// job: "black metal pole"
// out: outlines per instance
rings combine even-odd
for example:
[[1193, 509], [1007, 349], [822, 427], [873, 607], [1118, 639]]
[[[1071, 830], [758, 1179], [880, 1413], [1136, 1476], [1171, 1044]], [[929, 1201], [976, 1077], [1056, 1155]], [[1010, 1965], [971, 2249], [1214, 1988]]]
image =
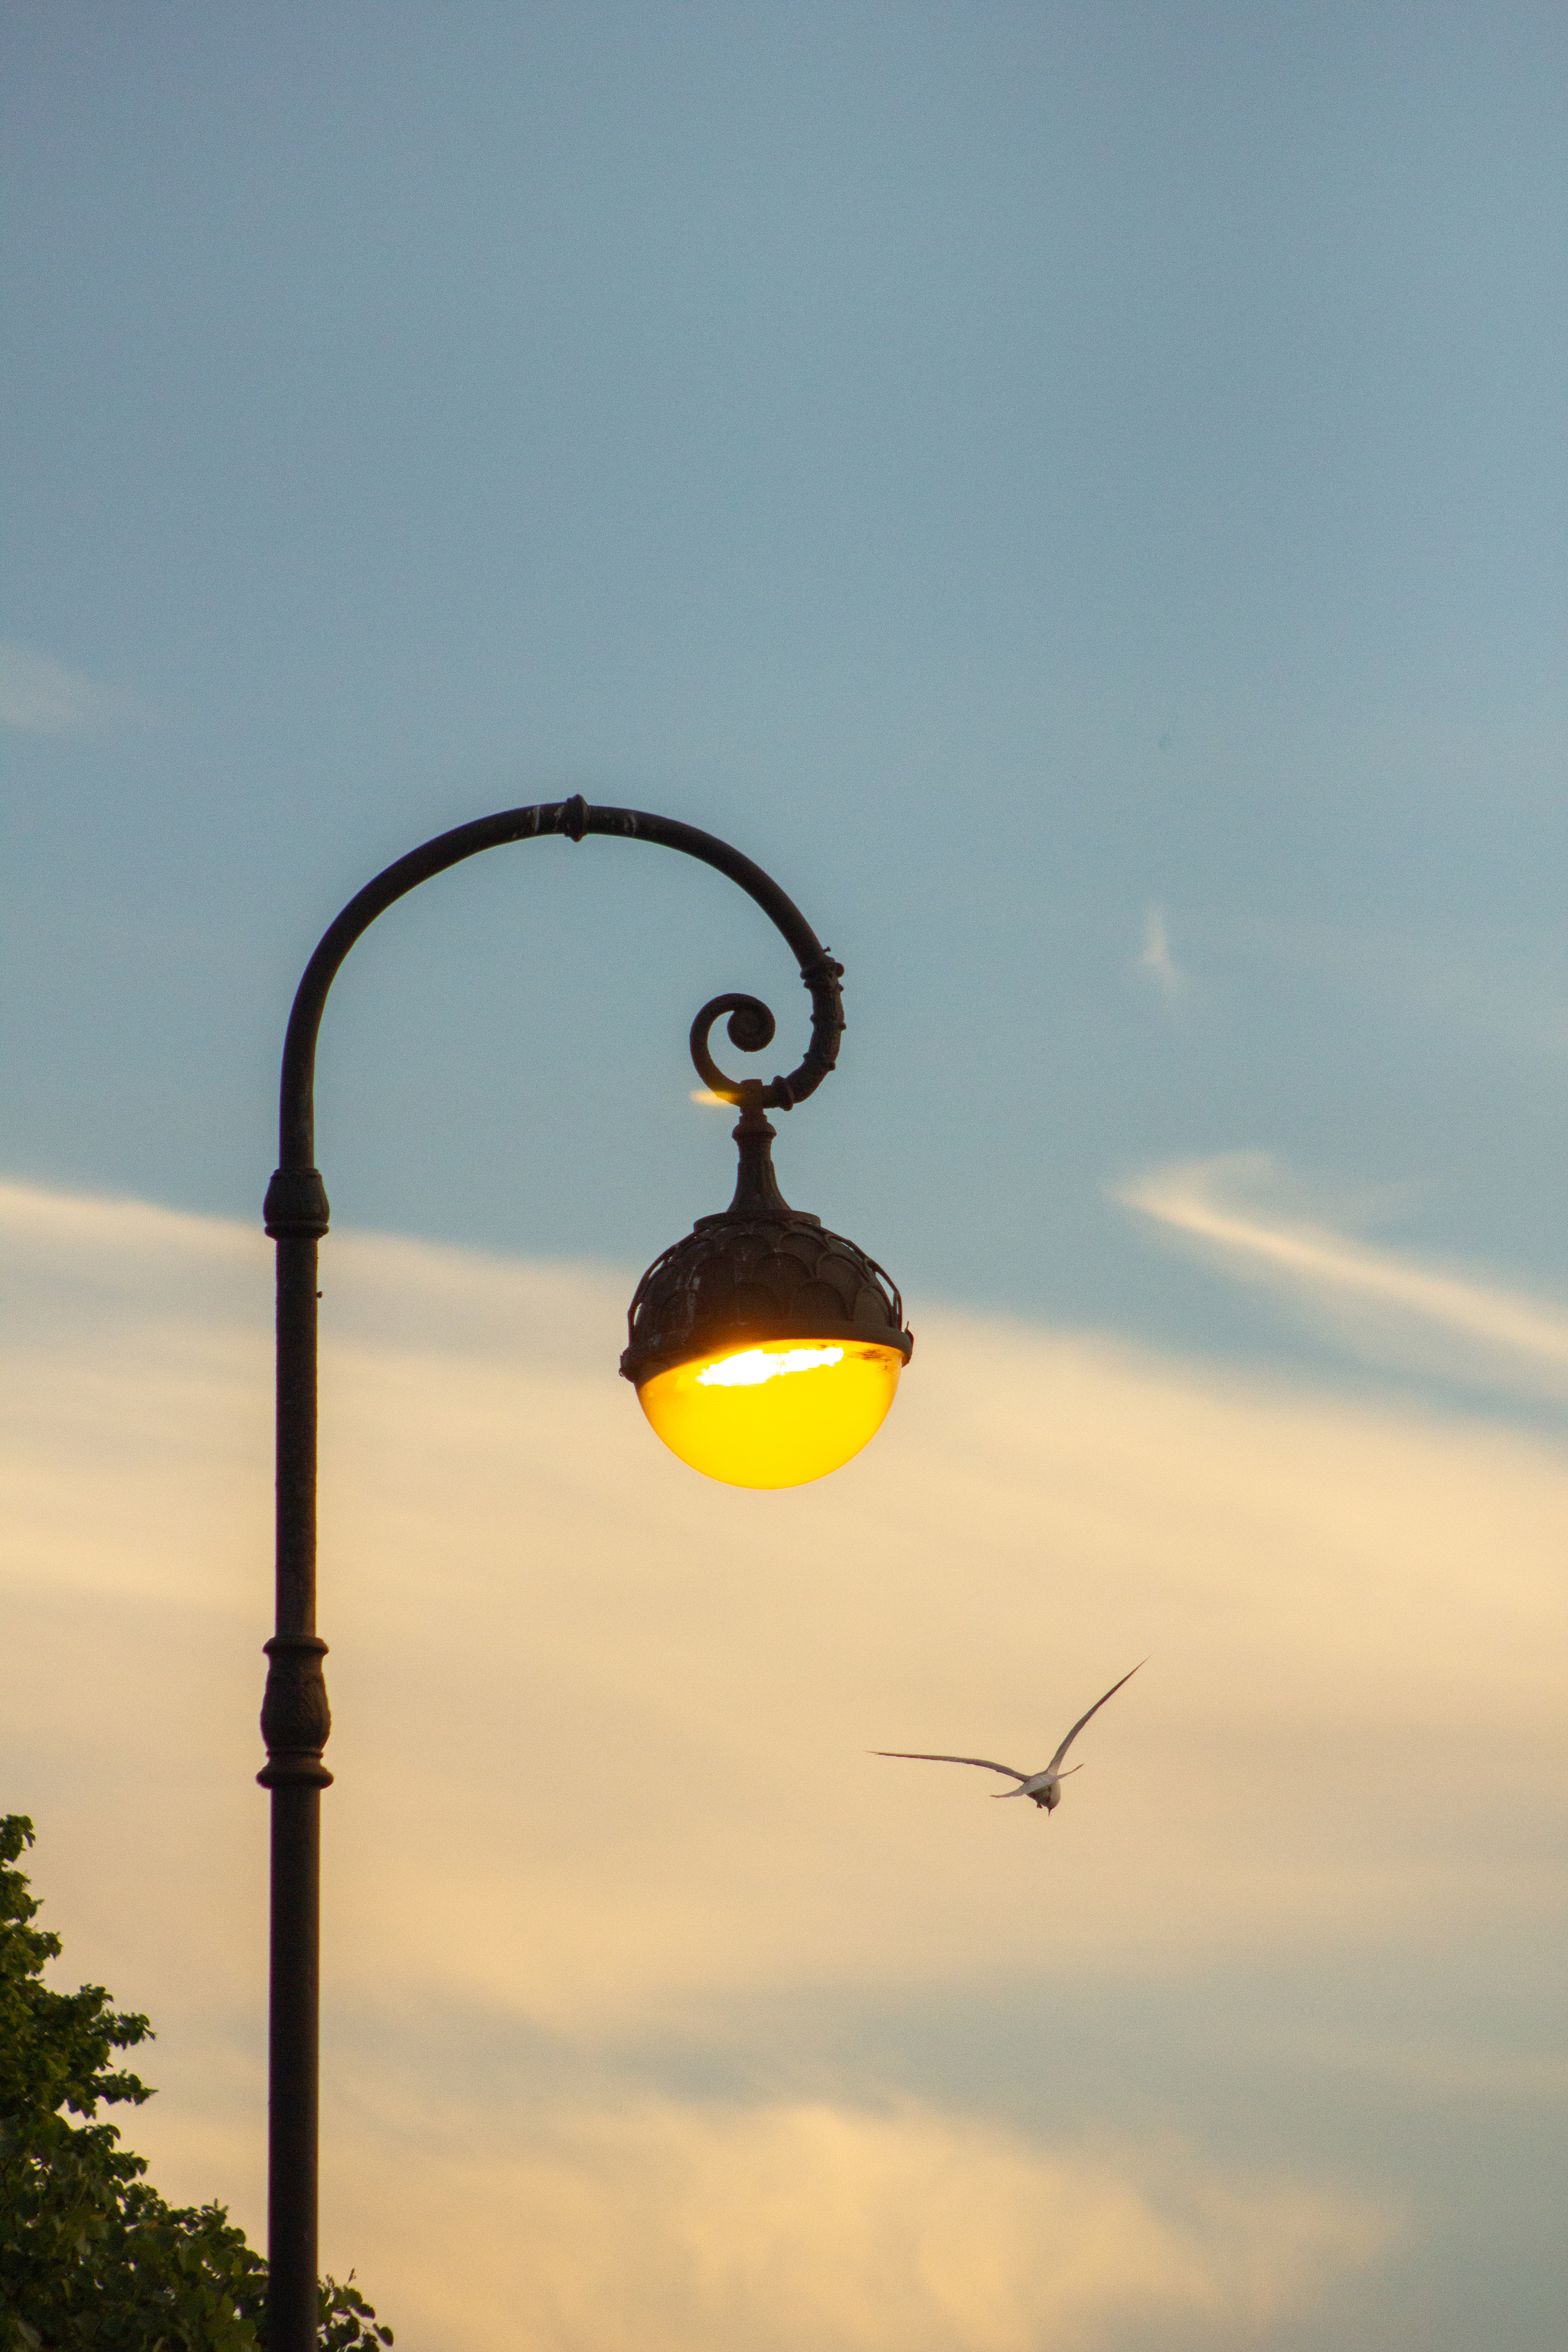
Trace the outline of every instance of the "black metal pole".
[[285, 1044], [279, 1108], [279, 1163], [266, 1195], [265, 1229], [277, 1243], [277, 1617], [261, 1718], [268, 1762], [257, 1778], [271, 1791], [268, 2234], [270, 2352], [315, 2352], [317, 2340], [320, 1797], [333, 1778], [321, 1759], [331, 1724], [315, 1622], [318, 1244], [329, 1226], [328, 1197], [314, 1163], [313, 1075], [317, 1035], [331, 982], [355, 941], [382, 912], [422, 882], [486, 848], [556, 834], [578, 842], [590, 833], [674, 848], [723, 873], [749, 894], [789, 942], [813, 1002], [812, 1037], [805, 1058], [791, 1075], [747, 1087], [757, 1108], [793, 1108], [833, 1070], [843, 1027], [838, 966], [779, 886], [737, 850], [698, 829], [643, 812], [588, 806], [581, 798], [500, 813], [437, 837], [386, 869], [342, 909], [312, 954], [295, 997]]
[[277, 1240], [277, 1555], [276, 1633], [266, 1645], [269, 1664], [261, 1723], [269, 1759], [258, 1778], [271, 1791], [268, 2210], [269, 2315], [275, 2352], [302, 2352], [317, 2341], [317, 2292], [320, 1798], [331, 1778], [321, 1755], [331, 1726], [321, 1662], [326, 1647], [315, 1634], [317, 1302], [317, 1238], [274, 1221], [283, 1213], [274, 1187], [268, 1197], [268, 1229]]

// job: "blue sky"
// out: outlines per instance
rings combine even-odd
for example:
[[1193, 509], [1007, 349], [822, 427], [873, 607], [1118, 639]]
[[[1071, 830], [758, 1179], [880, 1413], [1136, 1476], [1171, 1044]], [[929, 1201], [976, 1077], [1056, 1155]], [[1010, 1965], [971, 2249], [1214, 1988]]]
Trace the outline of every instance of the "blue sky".
[[[724, 835], [773, 872], [846, 963], [849, 1032], [833, 1084], [781, 1126], [783, 1187], [888, 1263], [921, 1318], [990, 1316], [1154, 1353], [1176, 1381], [1234, 1380], [1489, 1444], [1559, 1447], [1567, 1359], [1561, 1202], [1568, 1017], [1563, 400], [1568, 34], [1546, 5], [6, 5], [0, 715], [5, 723], [6, 1173], [29, 1202], [89, 1194], [224, 1222], [255, 1220], [271, 1161], [275, 1066], [289, 992], [316, 935], [370, 873], [447, 824], [562, 793], [666, 811]], [[685, 1028], [706, 996], [752, 988], [804, 1035], [791, 966], [738, 893], [662, 853], [550, 843], [483, 858], [388, 916], [339, 982], [323, 1042], [320, 1152], [339, 1224], [502, 1260], [637, 1269], [729, 1190], [727, 1121], [691, 1102]], [[1378, 2111], [1356, 2141], [1394, 2196], [1429, 2129]], [[1533, 1929], [1501, 1961], [1452, 1960], [1457, 2011], [1494, 2019]], [[1373, 2019], [1421, 1937], [1397, 1958], [1346, 1958], [1346, 2009]], [[1507, 2352], [1535, 2346], [1541, 2273], [1526, 2263]], [[1405, 2346], [1394, 2305], [1368, 2286], [1356, 2340]], [[986, 2109], [986, 2066], [952, 2061], [940, 2097]], [[1110, 1681], [1089, 1636], [1061, 1673]]]
[[[244, 1212], [269, 1158], [266, 1103], [282, 1003], [315, 931], [370, 870], [441, 824], [565, 789], [683, 814], [730, 835], [778, 872], [847, 963], [852, 1032], [842, 1079], [787, 1139], [807, 1189], [937, 1291], [1179, 1332], [1205, 1301], [1134, 1252], [1100, 1193], [1107, 1173], [1173, 1155], [1264, 1147], [1334, 1179], [1405, 1187], [1410, 1236], [1529, 1273], [1556, 1262], [1549, 1185], [1563, 1138], [1562, 24], [1551, 9], [368, 9], [10, 10], [9, 261], [7, 633], [103, 690], [97, 724], [12, 735], [11, 937], [20, 965], [12, 1156], [26, 1171]], [[565, 871], [469, 872], [368, 950], [336, 1013], [326, 1156], [340, 1199], [363, 1220], [536, 1250], [644, 1257], [706, 1197], [717, 1139], [685, 1115], [679, 1037], [694, 999], [776, 971], [747, 911], [692, 876]], [[1153, 905], [1192, 991], [1180, 1009], [1137, 963]], [[606, 1117], [647, 1139], [636, 1191], [599, 1142]]]

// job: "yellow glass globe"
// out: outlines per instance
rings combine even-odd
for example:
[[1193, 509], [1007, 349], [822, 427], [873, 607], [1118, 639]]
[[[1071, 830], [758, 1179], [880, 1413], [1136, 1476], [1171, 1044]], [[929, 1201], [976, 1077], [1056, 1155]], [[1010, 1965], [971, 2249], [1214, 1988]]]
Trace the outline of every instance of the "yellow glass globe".
[[809, 1482], [830, 1473], [860, 1451], [879, 1429], [893, 1401], [905, 1358], [898, 1347], [825, 1339], [788, 1339], [690, 1360], [650, 1376], [638, 1388], [639, 1402], [656, 1433], [681, 1460], [715, 1480], [753, 1488], [779, 1488]]

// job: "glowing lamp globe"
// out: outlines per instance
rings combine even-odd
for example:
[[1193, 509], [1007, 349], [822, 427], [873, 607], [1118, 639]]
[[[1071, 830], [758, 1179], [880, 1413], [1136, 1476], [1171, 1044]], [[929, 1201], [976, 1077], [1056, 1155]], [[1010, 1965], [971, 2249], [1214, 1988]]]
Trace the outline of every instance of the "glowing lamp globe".
[[759, 1110], [744, 1110], [735, 1134], [742, 1158], [735, 1199], [728, 1212], [699, 1219], [690, 1234], [655, 1261], [637, 1286], [628, 1318], [628, 1345], [620, 1363], [654, 1431], [682, 1461], [716, 1480], [745, 1487], [777, 1488], [808, 1483], [839, 1467], [865, 1446], [886, 1417], [913, 1346], [896, 1286], [858, 1245], [825, 1229], [817, 1216], [791, 1209], [777, 1190], [769, 1155], [773, 1131]]

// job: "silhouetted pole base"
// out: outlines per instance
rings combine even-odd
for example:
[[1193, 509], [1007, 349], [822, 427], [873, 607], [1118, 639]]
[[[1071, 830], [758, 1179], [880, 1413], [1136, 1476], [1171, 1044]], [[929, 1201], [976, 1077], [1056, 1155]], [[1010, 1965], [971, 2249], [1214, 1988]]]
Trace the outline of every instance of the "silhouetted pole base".
[[318, 2342], [318, 2252], [317, 2242], [320, 1786], [296, 1783], [272, 1789], [269, 2106], [268, 2249], [271, 2352], [314, 2352]]

